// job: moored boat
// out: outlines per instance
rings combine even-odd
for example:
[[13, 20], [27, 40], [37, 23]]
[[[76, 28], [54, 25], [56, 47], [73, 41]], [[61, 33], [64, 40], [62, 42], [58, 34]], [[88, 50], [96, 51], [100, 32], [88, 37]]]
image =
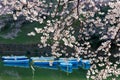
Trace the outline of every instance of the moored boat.
[[64, 63], [60, 63], [60, 69], [65, 72], [70, 73], [72, 73], [72, 64], [70, 63], [62, 62]]
[[23, 60], [28, 59], [26, 56], [2, 56], [2, 60]]
[[3, 62], [4, 66], [8, 66], [19, 67], [27, 67], [28, 69], [29, 65], [29, 59], [25, 59], [27, 60], [3, 60]]
[[58, 62], [54, 60], [54, 57], [31, 57], [32, 62], [33, 66], [42, 68], [55, 69], [57, 70], [58, 68]]
[[90, 60], [82, 60], [82, 67], [85, 69], [90, 69]]

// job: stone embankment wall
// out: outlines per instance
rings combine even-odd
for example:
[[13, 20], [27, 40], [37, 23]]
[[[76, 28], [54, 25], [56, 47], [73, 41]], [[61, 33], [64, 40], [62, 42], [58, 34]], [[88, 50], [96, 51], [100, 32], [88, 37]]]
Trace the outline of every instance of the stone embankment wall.
[[36, 45], [38, 44], [0, 44], [0, 55], [26, 55], [37, 56], [46, 55], [50, 55], [51, 51], [50, 47], [40, 48]]

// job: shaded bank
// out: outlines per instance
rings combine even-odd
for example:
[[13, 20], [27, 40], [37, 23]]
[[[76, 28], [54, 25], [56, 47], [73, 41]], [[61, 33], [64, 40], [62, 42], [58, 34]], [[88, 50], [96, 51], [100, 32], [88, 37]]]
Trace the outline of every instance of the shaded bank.
[[39, 49], [38, 44], [0, 44], [0, 55], [26, 55], [37, 56], [41, 56], [41, 55], [45, 56], [46, 54], [46, 53], [50, 55], [51, 51], [51, 48], [50, 47], [40, 48]]

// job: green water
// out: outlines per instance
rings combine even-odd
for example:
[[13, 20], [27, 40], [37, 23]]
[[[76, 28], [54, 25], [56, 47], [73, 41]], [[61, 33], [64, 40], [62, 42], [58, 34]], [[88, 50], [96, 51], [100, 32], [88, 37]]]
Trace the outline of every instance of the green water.
[[[1, 62], [0, 64], [0, 80], [87, 80], [86, 77], [87, 70], [85, 70], [81, 68], [74, 70], [73, 69], [73, 73], [69, 74], [68, 74], [65, 72], [58, 70], [45, 69], [39, 68], [35, 68], [35, 72], [33, 72], [31, 68], [27, 68], [11, 67], [3, 66]], [[115, 80], [120, 80], [120, 75], [119, 77]], [[112, 80], [112, 78], [108, 78], [110, 79], [106, 79], [108, 80]]]
[[34, 76], [31, 68], [25, 68], [11, 67], [7, 67], [2, 65], [2, 63], [0, 63], [0, 80], [86, 80], [85, 76], [87, 71], [82, 69], [74, 70], [73, 69], [73, 73], [69, 74], [66, 73], [59, 70], [53, 70], [47, 69], [35, 68]]

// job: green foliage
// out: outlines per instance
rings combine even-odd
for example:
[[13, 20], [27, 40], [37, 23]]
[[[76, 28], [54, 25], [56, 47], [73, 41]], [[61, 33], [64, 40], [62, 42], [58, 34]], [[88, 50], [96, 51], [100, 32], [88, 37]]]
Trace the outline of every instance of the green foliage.
[[54, 43], [53, 39], [47, 39], [47, 44], [53, 45], [52, 44]]
[[[30, 36], [30, 37], [26, 35], [30, 32], [33, 31], [35, 27], [42, 27], [45, 25], [41, 25], [37, 22], [29, 23], [31, 22], [26, 22], [26, 24], [25, 22], [21, 28], [21, 32], [19, 32], [18, 36], [14, 39], [5, 39], [0, 37], [0, 43], [3, 43], [8, 44], [12, 43], [15, 44], [13, 43], [18, 44], [26, 44], [39, 43], [40, 42], [40, 38], [41, 34], [36, 34], [36, 36]], [[0, 33], [1, 34], [6, 32], [7, 31]]]
[[108, 12], [108, 10], [112, 9], [108, 6], [103, 6], [105, 7], [101, 7], [100, 11], [103, 12], [104, 12], [104, 14], [100, 14], [97, 12], [95, 13], [94, 18], [98, 17], [102, 19], [104, 19]]
[[0, 34], [0, 35], [5, 34], [11, 31], [10, 25], [12, 24], [8, 23], [1, 29]]

